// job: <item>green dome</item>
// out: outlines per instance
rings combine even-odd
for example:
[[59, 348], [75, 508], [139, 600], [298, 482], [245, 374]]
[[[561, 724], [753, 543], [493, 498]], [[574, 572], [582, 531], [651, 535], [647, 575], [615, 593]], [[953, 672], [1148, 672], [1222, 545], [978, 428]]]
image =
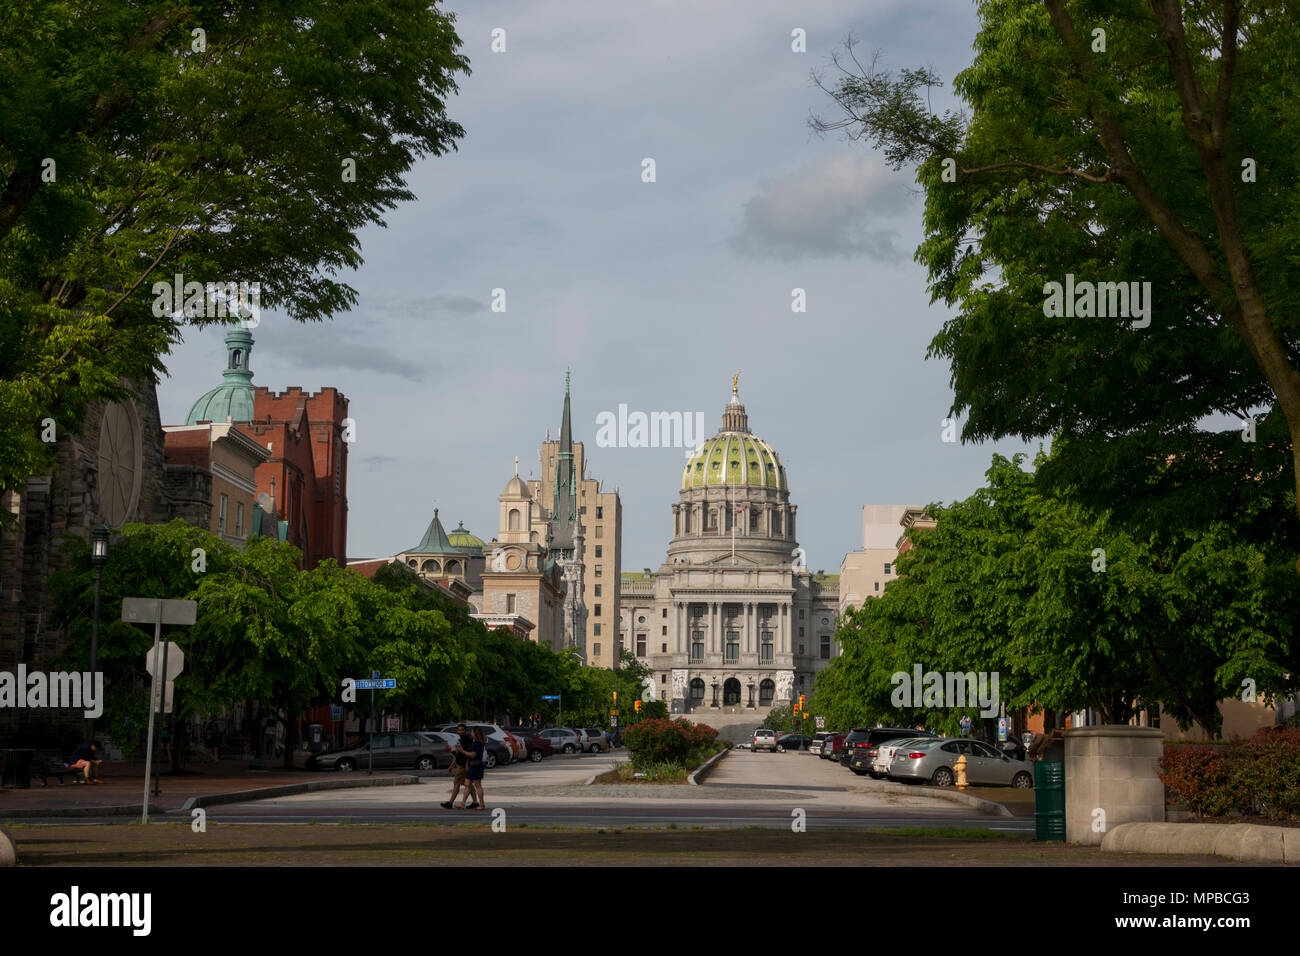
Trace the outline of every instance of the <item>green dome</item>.
[[463, 521], [458, 523], [458, 527], [448, 534], [448, 539], [452, 546], [458, 550], [467, 553], [482, 553], [485, 543], [482, 539], [474, 535], [464, 528]]
[[248, 367], [249, 356], [253, 343], [252, 335], [245, 327], [238, 326], [231, 329], [226, 336], [225, 341], [228, 353], [228, 365], [223, 374], [223, 383], [210, 390], [197, 400], [187, 416], [186, 424], [192, 425], [204, 420], [219, 423], [229, 420], [239, 422], [251, 421], [254, 417], [254, 388], [251, 383], [252, 374]]
[[749, 486], [788, 490], [784, 468], [774, 449], [764, 441], [751, 434], [738, 432], [721, 432], [700, 445], [687, 462], [682, 478], [681, 489], [717, 486]]

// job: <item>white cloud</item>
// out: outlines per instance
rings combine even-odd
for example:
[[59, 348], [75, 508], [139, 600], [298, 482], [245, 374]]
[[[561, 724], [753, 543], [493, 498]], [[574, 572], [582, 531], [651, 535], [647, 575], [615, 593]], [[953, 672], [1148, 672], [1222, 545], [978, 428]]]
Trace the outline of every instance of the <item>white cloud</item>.
[[759, 258], [793, 259], [866, 256], [873, 259], [894, 262], [904, 257], [895, 244], [899, 234], [895, 229], [882, 227], [881, 223], [907, 210], [913, 201], [902, 176], [891, 173], [873, 157], [839, 151], [790, 174], [761, 181], [755, 194], [744, 206], [743, 220], [729, 242], [735, 252]]

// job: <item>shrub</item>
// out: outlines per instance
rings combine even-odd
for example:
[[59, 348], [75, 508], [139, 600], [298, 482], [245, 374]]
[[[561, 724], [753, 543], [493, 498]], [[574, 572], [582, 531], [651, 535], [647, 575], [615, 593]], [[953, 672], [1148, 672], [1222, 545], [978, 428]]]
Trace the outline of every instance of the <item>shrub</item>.
[[705, 725], [697, 725], [679, 718], [670, 720], [662, 719], [644, 720], [628, 728], [624, 735], [624, 742], [634, 766], [639, 769], [652, 763], [675, 763], [679, 765], [685, 765], [694, 754], [707, 748], [716, 740], [717, 731]]
[[1261, 813], [1273, 820], [1300, 819], [1300, 728], [1271, 728], [1261, 728], [1250, 741], [1214, 746], [1168, 744], [1161, 762], [1160, 779], [1198, 816], [1223, 816], [1234, 810], [1247, 814]]
[[1233, 789], [1233, 775], [1225, 749], [1211, 746], [1168, 744], [1161, 762], [1159, 776], [1163, 783], [1185, 803], [1188, 809], [1199, 816], [1224, 816], [1239, 804], [1239, 796]]

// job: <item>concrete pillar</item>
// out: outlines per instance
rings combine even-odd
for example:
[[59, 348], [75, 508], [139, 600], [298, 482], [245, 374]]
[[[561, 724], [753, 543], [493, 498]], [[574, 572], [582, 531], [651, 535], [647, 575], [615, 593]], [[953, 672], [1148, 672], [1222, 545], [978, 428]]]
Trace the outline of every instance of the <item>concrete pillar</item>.
[[1125, 822], [1165, 822], [1164, 787], [1157, 774], [1164, 747], [1164, 735], [1160, 729], [1119, 725], [1098, 725], [1065, 730], [1066, 841], [1099, 846], [1103, 839], [1102, 820], [1107, 830]]

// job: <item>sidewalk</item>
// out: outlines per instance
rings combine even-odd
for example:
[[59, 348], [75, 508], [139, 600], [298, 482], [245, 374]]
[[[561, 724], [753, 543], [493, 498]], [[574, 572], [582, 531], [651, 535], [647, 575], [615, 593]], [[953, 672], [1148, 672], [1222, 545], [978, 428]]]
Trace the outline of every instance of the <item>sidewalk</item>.
[[[47, 788], [35, 777], [29, 789], [0, 789], [0, 820], [39, 816], [73, 816], [112, 812], [139, 813], [144, 795], [144, 761], [122, 762], [104, 762], [101, 769], [102, 784], [73, 784], [70, 778], [62, 785], [52, 778]], [[190, 798], [317, 781], [388, 779], [413, 776], [414, 771], [377, 771], [371, 779], [365, 772], [342, 774], [331, 771], [285, 770], [275, 760], [268, 771], [249, 771], [247, 759], [189, 765], [183, 773], [173, 776], [165, 767], [160, 780], [161, 795], [154, 797], [152, 778], [150, 782], [150, 812], [179, 811]]]

